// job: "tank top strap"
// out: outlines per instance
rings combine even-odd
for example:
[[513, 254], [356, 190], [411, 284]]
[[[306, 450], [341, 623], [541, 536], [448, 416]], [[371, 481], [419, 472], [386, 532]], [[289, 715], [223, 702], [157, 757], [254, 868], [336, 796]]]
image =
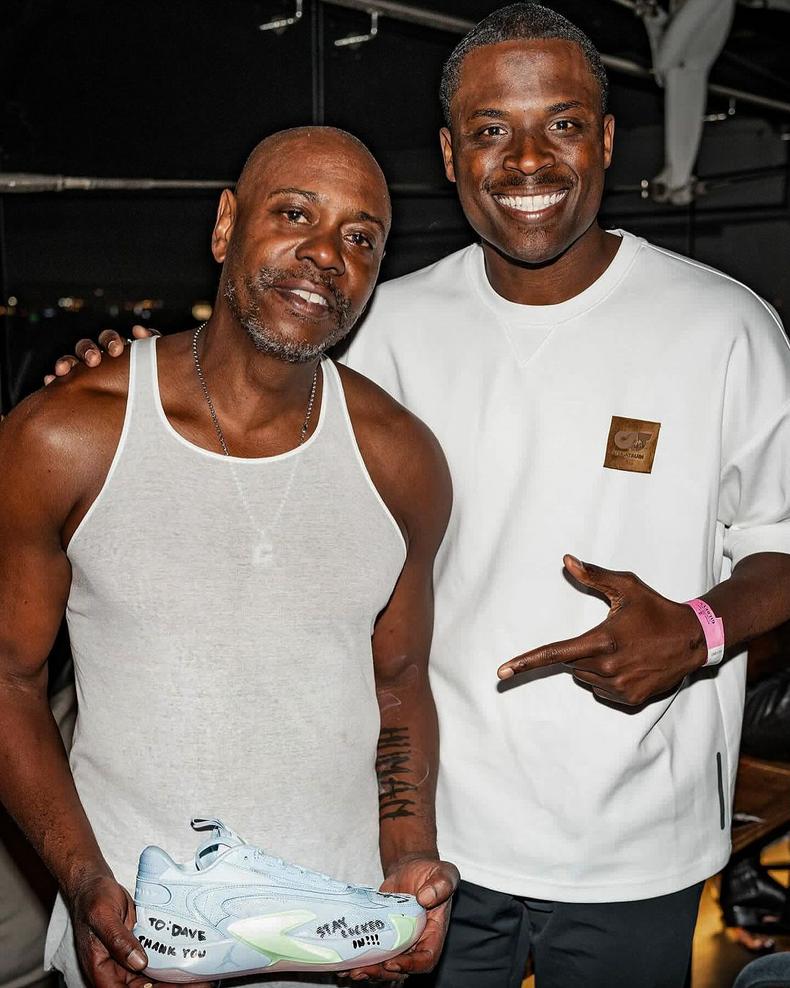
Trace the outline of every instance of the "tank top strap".
[[130, 423], [136, 430], [139, 426], [148, 427], [159, 421], [157, 397], [158, 379], [157, 381], [156, 337], [134, 341], [130, 348], [130, 359], [127, 412]]
[[329, 442], [338, 450], [343, 449], [347, 452], [356, 450], [356, 440], [352, 428], [343, 385], [336, 363], [326, 356], [321, 363], [324, 385], [325, 397], [322, 401], [323, 408], [322, 439], [323, 443]]
[[344, 394], [338, 371], [333, 360], [328, 357], [324, 357], [321, 362], [321, 367], [324, 388], [326, 392], [326, 397], [323, 402], [326, 424], [332, 423], [335, 428], [342, 423], [343, 419]]
[[346, 398], [344, 386], [337, 365], [327, 357], [322, 363], [326, 392], [323, 432], [323, 455], [328, 455], [338, 463], [346, 464], [346, 478], [354, 477], [369, 490], [396, 535], [399, 554], [406, 554], [406, 545], [402, 531], [376, 486], [365, 463], [354, 429]]

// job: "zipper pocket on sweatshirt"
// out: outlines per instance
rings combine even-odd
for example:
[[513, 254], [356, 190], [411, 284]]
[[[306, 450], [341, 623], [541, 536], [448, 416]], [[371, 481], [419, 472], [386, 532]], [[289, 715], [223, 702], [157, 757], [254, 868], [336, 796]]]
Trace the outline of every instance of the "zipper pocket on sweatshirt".
[[718, 791], [720, 815], [720, 829], [724, 830], [726, 823], [726, 817], [724, 795], [723, 776], [722, 759], [721, 752], [717, 752], [716, 756], [718, 785]]

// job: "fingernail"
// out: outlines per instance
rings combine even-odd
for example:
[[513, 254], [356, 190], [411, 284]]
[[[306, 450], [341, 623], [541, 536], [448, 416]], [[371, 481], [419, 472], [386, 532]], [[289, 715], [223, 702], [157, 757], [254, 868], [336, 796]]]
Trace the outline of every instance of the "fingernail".
[[573, 563], [579, 567], [579, 568], [584, 569], [585, 567], [583, 562], [576, 557], [571, 554], [568, 554], [568, 558], [573, 561]]
[[498, 675], [501, 680], [512, 678], [514, 674], [512, 668], [507, 668], [498, 670]]
[[96, 361], [99, 356], [98, 352], [93, 349], [87, 351], [86, 356], [86, 363], [92, 363]]
[[49, 385], [53, 381], [55, 380], [55, 375], [46, 375], [44, 379], [44, 381], [45, 385]]
[[147, 964], [147, 959], [144, 953], [138, 949], [134, 949], [130, 953], [127, 959], [130, 966], [134, 967], [138, 969], [143, 969]]
[[122, 345], [117, 341], [112, 341], [109, 345], [108, 349], [111, 354], [116, 355], [120, 353], [122, 349]]

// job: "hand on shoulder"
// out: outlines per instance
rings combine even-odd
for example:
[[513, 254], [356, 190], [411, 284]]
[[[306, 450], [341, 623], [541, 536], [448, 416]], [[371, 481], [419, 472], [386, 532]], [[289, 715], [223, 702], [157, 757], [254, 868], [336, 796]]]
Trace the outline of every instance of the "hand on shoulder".
[[136, 325], [132, 327], [132, 338], [124, 338], [117, 330], [105, 329], [99, 333], [97, 342], [84, 338], [77, 342], [74, 355], [64, 355], [55, 362], [54, 373], [45, 375], [44, 386], [49, 385], [58, 378], [69, 375], [73, 368], [82, 364], [91, 368], [99, 366], [105, 353], [111, 357], [120, 357], [124, 352], [124, 347], [135, 339], [142, 339], [161, 335], [158, 330]]

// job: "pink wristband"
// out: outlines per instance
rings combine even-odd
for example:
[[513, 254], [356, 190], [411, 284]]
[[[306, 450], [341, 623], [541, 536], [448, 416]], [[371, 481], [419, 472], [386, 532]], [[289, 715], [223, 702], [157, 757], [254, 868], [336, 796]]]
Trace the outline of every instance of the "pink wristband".
[[694, 599], [686, 602], [694, 611], [703, 630], [708, 650], [708, 657], [703, 667], [719, 664], [723, 658], [725, 643], [724, 627], [722, 618], [717, 616], [706, 602], [700, 599]]

